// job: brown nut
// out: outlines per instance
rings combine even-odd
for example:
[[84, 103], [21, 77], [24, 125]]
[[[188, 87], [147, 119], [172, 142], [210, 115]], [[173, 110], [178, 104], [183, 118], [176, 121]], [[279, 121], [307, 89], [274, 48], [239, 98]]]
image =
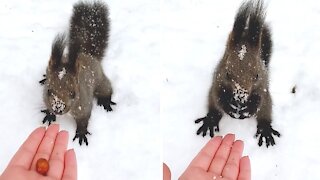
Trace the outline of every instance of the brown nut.
[[47, 173], [49, 169], [49, 164], [47, 160], [43, 158], [41, 158], [37, 160], [36, 167], [36, 171], [40, 174], [44, 175], [44, 177]]

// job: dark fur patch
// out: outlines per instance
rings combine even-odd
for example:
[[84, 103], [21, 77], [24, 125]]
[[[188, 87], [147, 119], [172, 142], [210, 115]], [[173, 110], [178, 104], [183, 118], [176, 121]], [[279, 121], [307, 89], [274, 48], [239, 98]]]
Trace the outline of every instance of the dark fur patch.
[[79, 53], [82, 52], [91, 56], [95, 57], [99, 60], [102, 60], [107, 46], [109, 30], [109, 26], [108, 11], [107, 7], [104, 3], [100, 2], [89, 3], [87, 2], [80, 2], [75, 4], [73, 10], [73, 14], [71, 18], [70, 29], [69, 36], [70, 34], [69, 57], [69, 63], [71, 66], [74, 65]]
[[[253, 115], [257, 113], [257, 111], [261, 104], [261, 96], [259, 94], [253, 93], [253, 94], [249, 96], [248, 101], [243, 105], [247, 107], [245, 110], [240, 111], [240, 115], [244, 117], [244, 118], [248, 118], [243, 114], [247, 113], [251, 115]], [[249, 115], [248, 117], [250, 117]]]
[[116, 103], [111, 100], [111, 97], [98, 97], [97, 99], [97, 103], [99, 106], [103, 106], [105, 110], [110, 111], [112, 111], [111, 105], [116, 105]]
[[270, 28], [265, 24], [262, 31], [261, 44], [261, 58], [263, 61], [266, 67], [270, 66], [269, 65], [271, 55], [272, 51], [272, 44]]
[[234, 43], [233, 45], [239, 44], [242, 39], [243, 35], [244, 35], [246, 23], [250, 13], [250, 8], [247, 3], [243, 3], [240, 8], [235, 18], [235, 21], [233, 26], [232, 35], [232, 42]]
[[[232, 44], [230, 44], [234, 47], [241, 43], [241, 42], [245, 42], [254, 47], [258, 45], [259, 43], [260, 36], [264, 22], [265, 16], [265, 12], [263, 6], [263, 2], [259, 0], [255, 2], [255, 1], [251, 0], [251, 1], [243, 3], [239, 9], [239, 10], [235, 18], [234, 26], [233, 27], [231, 40]], [[248, 26], [246, 29], [247, 24]], [[248, 20], [248, 24], [247, 23]]]
[[236, 111], [229, 105], [231, 104], [236, 105], [236, 101], [235, 103], [233, 96], [234, 98], [233, 92], [231, 88], [223, 85], [222, 84], [218, 91], [218, 102], [221, 107], [222, 108], [224, 112], [228, 113], [230, 115], [231, 112], [236, 113]]
[[58, 68], [61, 64], [62, 56], [63, 56], [63, 52], [66, 46], [66, 38], [65, 34], [57, 34], [55, 38], [52, 45], [51, 58], [52, 63], [51, 64], [54, 69]]
[[247, 40], [252, 46], [256, 46], [259, 44], [260, 36], [264, 22], [265, 18], [265, 11], [263, 7], [263, 1], [258, 0], [255, 4], [254, 1], [250, 1], [249, 4], [251, 7], [252, 8], [251, 11], [250, 15], [248, 33]]

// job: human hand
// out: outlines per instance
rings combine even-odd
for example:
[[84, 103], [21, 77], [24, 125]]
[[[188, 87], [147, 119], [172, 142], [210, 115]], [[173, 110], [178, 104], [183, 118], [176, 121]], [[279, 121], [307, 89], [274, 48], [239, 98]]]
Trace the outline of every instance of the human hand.
[[[68, 131], [59, 131], [59, 125], [55, 124], [51, 124], [47, 130], [43, 127], [38, 128], [33, 131], [27, 139], [21, 146], [14, 156], [11, 160], [9, 164], [3, 173], [0, 177], [0, 180], [27, 180], [77, 180], [77, 169], [76, 158], [75, 153], [73, 149], [67, 151], [68, 137]], [[36, 172], [36, 163], [39, 158], [43, 158], [49, 161], [49, 169], [46, 176], [44, 176]]]
[[242, 157], [243, 147], [243, 142], [240, 140], [234, 141], [236, 137], [232, 134], [227, 134], [223, 139], [219, 136], [213, 138], [209, 141], [192, 161], [185, 171], [178, 180], [250, 180], [251, 172], [250, 161], [248, 156]]
[[171, 180], [171, 172], [168, 166], [164, 163], [163, 164], [163, 180]]

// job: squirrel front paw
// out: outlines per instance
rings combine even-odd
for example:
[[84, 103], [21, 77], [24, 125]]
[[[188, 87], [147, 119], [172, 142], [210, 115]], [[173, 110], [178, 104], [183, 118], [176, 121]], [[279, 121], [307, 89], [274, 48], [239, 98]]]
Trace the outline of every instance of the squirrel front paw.
[[76, 138], [79, 138], [79, 143], [81, 147], [83, 141], [86, 145], [87, 147], [88, 145], [88, 141], [86, 135], [89, 135], [87, 134], [91, 135], [91, 133], [87, 131], [88, 130], [82, 131], [76, 130], [76, 133], [73, 139], [74, 142]]
[[259, 138], [258, 145], [261, 146], [262, 146], [263, 142], [263, 138], [265, 139], [266, 147], [268, 148], [271, 144], [271, 146], [275, 145], [275, 141], [274, 140], [273, 135], [280, 137], [280, 133], [272, 128], [271, 124], [267, 123], [262, 123], [257, 125], [257, 131], [255, 137], [258, 138], [256, 137], [260, 136]]
[[113, 110], [111, 107], [111, 105], [116, 105], [116, 103], [112, 101], [110, 97], [100, 97], [98, 98], [97, 99], [97, 103], [99, 106], [103, 106], [105, 110], [109, 111], [108, 112]]
[[48, 120], [48, 124], [49, 126], [52, 122], [56, 121], [56, 115], [52, 113], [48, 110], [47, 109], [45, 110], [41, 110], [41, 112], [46, 114], [46, 115], [43, 120], [42, 123], [45, 124]]
[[197, 119], [195, 122], [196, 123], [200, 123], [202, 121], [203, 123], [201, 127], [197, 130], [197, 135], [201, 134], [201, 132], [203, 137], [206, 136], [207, 131], [209, 130], [210, 136], [213, 137], [214, 135], [214, 131], [217, 132], [219, 132], [219, 120], [217, 120], [212, 116], [206, 115], [208, 116], [206, 116], [202, 118]]
[[43, 75], [43, 79], [38, 82], [42, 85], [44, 85], [46, 81], [46, 75]]

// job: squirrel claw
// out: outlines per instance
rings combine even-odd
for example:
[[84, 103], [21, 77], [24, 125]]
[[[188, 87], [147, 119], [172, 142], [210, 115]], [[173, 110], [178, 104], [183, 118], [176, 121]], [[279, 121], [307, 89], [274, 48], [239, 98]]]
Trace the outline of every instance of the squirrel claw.
[[41, 112], [46, 114], [46, 115], [43, 120], [42, 123], [45, 124], [48, 120], [48, 125], [52, 124], [51, 123], [56, 121], [56, 117], [55, 114], [52, 113], [48, 110], [41, 110]]
[[206, 117], [200, 118], [195, 121], [195, 123], [198, 123], [202, 121], [203, 123], [203, 124], [197, 131], [197, 135], [201, 134], [201, 132], [203, 137], [207, 135], [206, 134], [209, 128], [210, 137], [213, 137], [214, 136], [214, 132], [219, 132], [219, 127], [218, 123], [215, 122], [217, 121], [213, 121], [215, 120], [207, 116]]
[[103, 106], [106, 111], [107, 109], [107, 112], [112, 111], [114, 110], [112, 108], [111, 105], [116, 105], [116, 103], [112, 101], [109, 97], [105, 98], [107, 97], [100, 97], [102, 98], [98, 98], [97, 103], [99, 106]]
[[47, 79], [46, 80], [46, 75], [43, 75], [44, 79], [43, 79], [38, 82], [42, 85], [44, 85]]
[[258, 145], [261, 146], [262, 146], [263, 142], [263, 136], [265, 139], [266, 147], [272, 146], [276, 144], [275, 143], [273, 135], [279, 137], [280, 137], [280, 133], [277, 131], [273, 129], [271, 125], [264, 124], [262, 125], [258, 125], [256, 134], [255, 135], [256, 138], [260, 137], [259, 138]]
[[86, 136], [87, 134], [91, 135], [91, 133], [86, 130], [86, 132], [82, 133], [81, 133], [77, 131], [76, 130], [76, 134], [73, 139], [74, 142], [76, 138], [79, 138], [79, 143], [81, 147], [83, 141], [86, 145], [87, 147], [88, 145], [88, 141]]

